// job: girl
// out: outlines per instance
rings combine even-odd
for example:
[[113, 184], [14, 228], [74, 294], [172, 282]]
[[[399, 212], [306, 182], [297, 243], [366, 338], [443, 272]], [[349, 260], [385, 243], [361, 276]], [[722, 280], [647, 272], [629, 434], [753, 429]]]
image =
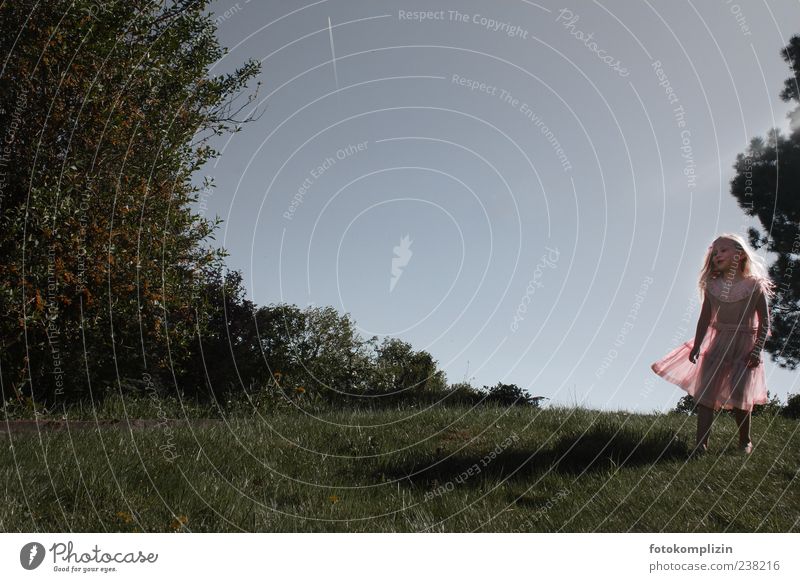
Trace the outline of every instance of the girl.
[[766, 338], [771, 335], [768, 300], [774, 296], [774, 287], [761, 260], [739, 234], [724, 233], [719, 236], [707, 250], [699, 280], [699, 287], [703, 303], [696, 330], [694, 342], [687, 341], [650, 366], [655, 373], [685, 390], [692, 396], [698, 410], [697, 440], [694, 453], [706, 453], [714, 412], [720, 409], [733, 409], [739, 430], [739, 450], [745, 454], [751, 453], [750, 422], [753, 405], [768, 403], [764, 369], [760, 357]]

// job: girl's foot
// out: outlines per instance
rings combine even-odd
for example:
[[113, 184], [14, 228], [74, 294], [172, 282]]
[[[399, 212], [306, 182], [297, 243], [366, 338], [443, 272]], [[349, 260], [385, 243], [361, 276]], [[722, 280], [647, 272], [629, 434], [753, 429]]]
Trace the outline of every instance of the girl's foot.
[[740, 444], [738, 448], [738, 449], [740, 453], [746, 455], [750, 455], [752, 451], [752, 443], [753, 442], [749, 441], [745, 444]]

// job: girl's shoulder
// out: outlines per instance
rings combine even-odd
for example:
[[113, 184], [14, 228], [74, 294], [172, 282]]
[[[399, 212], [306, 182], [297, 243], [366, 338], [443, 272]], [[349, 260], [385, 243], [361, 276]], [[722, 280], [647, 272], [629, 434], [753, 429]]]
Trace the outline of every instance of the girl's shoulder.
[[768, 299], [775, 297], [775, 285], [771, 278], [767, 276], [752, 275], [751, 278], [753, 279], [755, 288]]

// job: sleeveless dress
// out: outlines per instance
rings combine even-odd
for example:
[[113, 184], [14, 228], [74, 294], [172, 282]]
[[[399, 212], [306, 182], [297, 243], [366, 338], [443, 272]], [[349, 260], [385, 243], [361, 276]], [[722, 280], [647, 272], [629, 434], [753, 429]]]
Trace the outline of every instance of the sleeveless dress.
[[[710, 301], [712, 309], [711, 321], [701, 345], [696, 364], [687, 359], [694, 345], [694, 339], [685, 342], [651, 365], [651, 369], [666, 380], [680, 387], [693, 397], [695, 402], [716, 410], [737, 408], [750, 411], [755, 404], [764, 404], [768, 402], [764, 367], [763, 363], [753, 368], [747, 367], [748, 358], [758, 337], [756, 304], [765, 292], [764, 281], [756, 277], [748, 277], [731, 285], [719, 277], [709, 280], [705, 290], [705, 297]], [[771, 334], [769, 322], [758, 322], [764, 327], [767, 337]]]

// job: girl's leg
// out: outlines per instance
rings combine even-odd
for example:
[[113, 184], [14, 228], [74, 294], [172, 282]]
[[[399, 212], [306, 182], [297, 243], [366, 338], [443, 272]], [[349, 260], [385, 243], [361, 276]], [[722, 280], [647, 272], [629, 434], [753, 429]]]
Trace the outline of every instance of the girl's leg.
[[697, 407], [698, 420], [697, 429], [697, 448], [701, 450], [706, 450], [708, 446], [708, 442], [713, 421], [714, 413], [713, 408], [698, 404]]
[[751, 415], [751, 411], [747, 411], [740, 409], [734, 408], [734, 413], [739, 431], [739, 446], [742, 447], [747, 445], [751, 441], [750, 437]]

